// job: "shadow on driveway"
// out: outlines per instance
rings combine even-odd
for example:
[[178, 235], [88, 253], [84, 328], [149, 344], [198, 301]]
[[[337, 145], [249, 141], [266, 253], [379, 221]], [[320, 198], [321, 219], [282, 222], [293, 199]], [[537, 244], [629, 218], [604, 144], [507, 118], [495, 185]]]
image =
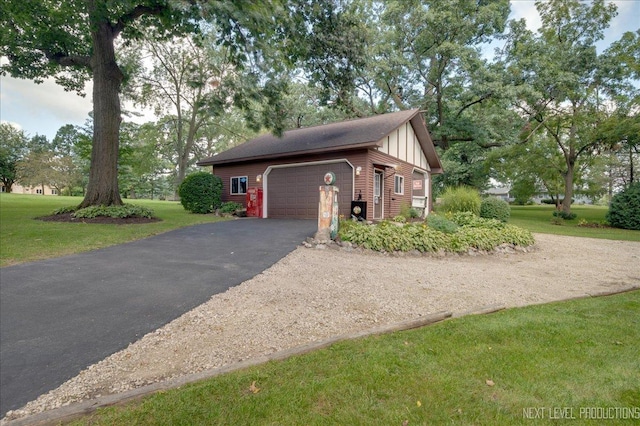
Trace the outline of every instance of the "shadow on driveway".
[[255, 276], [289, 253], [316, 230], [315, 221], [263, 219], [242, 219], [199, 225], [172, 231], [146, 239], [76, 255], [8, 267], [0, 269], [0, 418], [75, 376], [83, 369], [126, 347], [143, 336], [207, 301], [212, 295], [223, 292]]

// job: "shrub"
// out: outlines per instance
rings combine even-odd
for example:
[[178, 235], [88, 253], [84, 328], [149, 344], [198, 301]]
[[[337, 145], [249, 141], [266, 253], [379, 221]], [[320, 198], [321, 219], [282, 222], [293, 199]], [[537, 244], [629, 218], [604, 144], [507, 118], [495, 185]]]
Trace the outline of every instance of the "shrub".
[[417, 218], [420, 217], [420, 212], [416, 209], [412, 207], [407, 203], [403, 203], [400, 208], [400, 212], [399, 215], [402, 216], [407, 219]]
[[456, 232], [459, 226], [455, 223], [442, 216], [432, 214], [427, 216], [426, 220], [427, 226], [434, 229], [444, 233], [450, 234]]
[[463, 227], [476, 228], [484, 228], [501, 229], [505, 227], [504, 223], [496, 219], [491, 219], [481, 218], [469, 212], [458, 212], [450, 215], [450, 220], [458, 225]]
[[398, 215], [392, 218], [392, 220], [393, 222], [404, 223], [408, 220], [407, 219], [405, 216], [401, 215]]
[[203, 214], [210, 213], [221, 205], [222, 181], [219, 177], [207, 172], [197, 172], [186, 177], [179, 187], [178, 192], [181, 199], [181, 203], [185, 209], [194, 213]]
[[72, 213], [76, 211], [78, 207], [76, 206], [65, 206], [67, 207], [62, 207], [55, 210], [54, 210], [52, 214], [54, 215], [58, 215], [68, 213]]
[[[357, 222], [342, 222], [339, 233], [342, 240], [350, 242], [358, 246], [377, 251], [407, 251], [416, 250], [422, 252], [436, 252], [441, 250], [452, 252], [463, 252], [473, 248], [484, 250], [489, 250], [506, 243], [524, 246], [531, 245], [535, 242], [530, 231], [510, 225], [505, 224], [495, 219], [482, 219], [476, 217], [475, 226], [461, 226], [454, 232], [446, 233], [425, 224], [407, 224], [400, 226], [387, 221], [382, 222], [377, 225], [368, 225]], [[472, 216], [472, 213], [464, 213]]]
[[482, 200], [480, 210], [480, 217], [490, 219], [496, 219], [502, 222], [507, 222], [510, 216], [510, 207], [508, 203], [504, 200], [496, 197], [489, 197]]
[[568, 213], [561, 210], [556, 210], [553, 212], [553, 216], [559, 218], [566, 220], [572, 220], [576, 218], [578, 216], [574, 213]]
[[610, 206], [606, 216], [607, 221], [614, 227], [633, 230], [640, 230], [640, 182], [637, 182], [627, 187], [626, 189], [612, 198]]
[[565, 220], [561, 217], [555, 217], [555, 216], [551, 218], [550, 222], [551, 224], [560, 226], [564, 225]]
[[[543, 204], [545, 204], [556, 205], [556, 201], [555, 201], [551, 199], [542, 199], [539, 201]], [[563, 203], [564, 199], [561, 199], [557, 200], [558, 205], [560, 205]], [[573, 198], [571, 201], [572, 205], [573, 204], [575, 200]]]
[[222, 204], [220, 208], [220, 212], [224, 214], [231, 214], [235, 213], [239, 210], [241, 210], [245, 207], [241, 204], [236, 202], [226, 202]]
[[82, 218], [89, 219], [99, 217], [123, 218], [138, 217], [153, 218], [153, 210], [142, 206], [131, 204], [125, 204], [121, 206], [91, 206], [76, 211], [73, 216], [77, 218]]
[[442, 205], [443, 211], [451, 213], [462, 212], [470, 212], [476, 215], [480, 214], [481, 199], [478, 191], [470, 187], [462, 186], [458, 187], [447, 187], [441, 197], [442, 199]]

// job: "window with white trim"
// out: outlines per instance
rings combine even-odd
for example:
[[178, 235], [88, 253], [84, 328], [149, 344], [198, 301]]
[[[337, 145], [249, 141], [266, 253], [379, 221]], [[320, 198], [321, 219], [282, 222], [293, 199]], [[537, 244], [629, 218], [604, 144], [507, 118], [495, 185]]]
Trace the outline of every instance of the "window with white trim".
[[238, 177], [231, 177], [230, 194], [233, 195], [242, 195], [246, 194], [247, 188], [248, 176], [240, 176]]
[[43, 190], [41, 189], [36, 189], [36, 194], [43, 194]]
[[400, 175], [395, 175], [394, 180], [394, 193], [396, 194], [403, 195], [404, 193], [404, 177]]

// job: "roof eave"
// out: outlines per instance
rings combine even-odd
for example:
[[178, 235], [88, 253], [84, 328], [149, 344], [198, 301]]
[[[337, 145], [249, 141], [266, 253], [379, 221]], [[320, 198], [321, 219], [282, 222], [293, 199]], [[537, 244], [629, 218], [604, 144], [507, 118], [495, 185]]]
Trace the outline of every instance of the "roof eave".
[[240, 158], [216, 161], [206, 161], [210, 159], [203, 160], [196, 163], [197, 166], [215, 166], [237, 164], [249, 162], [262, 161], [278, 158], [287, 158], [314, 154], [327, 153], [347, 150], [360, 149], [365, 149], [374, 146], [378, 146], [379, 141], [368, 141], [355, 144], [344, 145], [335, 147], [321, 148], [309, 150], [294, 151], [282, 153], [278, 153]]

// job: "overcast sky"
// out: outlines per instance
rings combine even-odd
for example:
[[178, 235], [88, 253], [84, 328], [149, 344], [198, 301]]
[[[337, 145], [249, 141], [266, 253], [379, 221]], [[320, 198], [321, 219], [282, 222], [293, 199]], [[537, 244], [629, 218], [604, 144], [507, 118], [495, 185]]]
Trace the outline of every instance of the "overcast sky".
[[[83, 98], [78, 96], [75, 92], [66, 92], [52, 80], [48, 80], [38, 86], [30, 81], [5, 76], [0, 78], [0, 120], [12, 123], [22, 129], [30, 136], [37, 134], [46, 135], [51, 141], [59, 128], [66, 124], [82, 125], [88, 117], [88, 113], [92, 110], [91, 97], [91, 87], [87, 86], [86, 90], [87, 96]], [[605, 34], [606, 38], [602, 46], [607, 46], [612, 42], [620, 38], [625, 31], [635, 31], [639, 28], [640, 16], [640, 0], [617, 0], [618, 14]], [[537, 29], [541, 23], [533, 0], [511, 0], [512, 11], [510, 18], [518, 19], [525, 18], [530, 29]], [[130, 104], [123, 107], [133, 109]]]

